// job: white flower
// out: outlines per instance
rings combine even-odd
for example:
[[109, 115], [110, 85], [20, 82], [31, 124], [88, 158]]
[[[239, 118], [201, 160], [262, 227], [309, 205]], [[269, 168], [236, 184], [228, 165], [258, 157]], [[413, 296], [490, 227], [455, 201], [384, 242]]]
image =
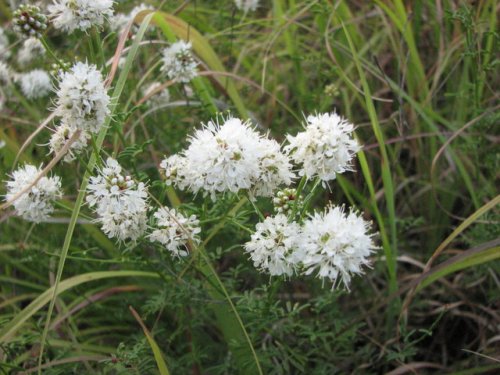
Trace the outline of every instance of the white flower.
[[175, 154], [165, 159], [161, 162], [160, 167], [165, 177], [166, 183], [169, 186], [174, 184], [183, 190], [187, 188], [190, 182], [186, 180], [187, 164], [187, 159], [177, 154]]
[[[168, 88], [164, 88], [164, 89], [160, 91], [155, 93], [154, 95], [150, 97], [146, 103], [151, 106], [156, 107], [170, 102], [170, 94]], [[147, 86], [143, 91], [143, 97], [147, 96], [156, 91], [162, 84], [159, 82], [155, 82]]]
[[255, 11], [259, 5], [259, 0], [235, 0], [235, 4], [238, 9], [246, 13], [249, 11]]
[[6, 86], [10, 84], [11, 83], [11, 79], [12, 73], [8, 65], [5, 63], [1, 61], [0, 62], [0, 82], [1, 84]]
[[287, 156], [281, 153], [279, 145], [274, 141], [263, 137], [252, 128], [249, 122], [244, 122], [236, 118], [229, 118], [221, 125], [210, 121], [203, 129], [197, 130], [190, 140], [190, 146], [178, 156], [174, 155], [163, 161], [160, 167], [164, 170], [167, 184], [174, 184], [182, 189], [188, 188], [195, 193], [202, 190], [214, 199], [216, 193], [229, 192], [236, 193], [241, 190], [249, 190], [255, 196], [272, 196], [274, 190], [281, 185], [289, 185], [294, 175], [291, 171], [291, 165]]
[[[50, 214], [54, 211], [53, 201], [61, 197], [61, 181], [58, 176], [50, 177], [44, 176], [28, 191], [15, 200], [13, 204], [18, 215], [23, 217], [26, 220], [38, 223], [48, 218]], [[5, 197], [7, 202], [14, 199], [17, 195], [33, 182], [43, 169], [40, 167], [38, 168], [32, 165], [27, 164], [13, 172], [11, 180], [7, 182], [7, 193]]]
[[117, 238], [120, 242], [129, 239], [134, 241], [144, 233], [147, 227], [147, 212], [148, 208], [147, 199], [147, 191], [143, 182], [137, 183], [130, 177], [122, 174], [122, 168], [115, 159], [108, 158], [104, 167], [100, 171], [99, 175], [91, 177], [87, 188], [88, 192], [86, 199], [90, 207], [94, 207], [98, 217], [97, 222], [101, 223], [102, 230], [107, 234], [109, 238]]
[[249, 253], [255, 267], [261, 271], [266, 272], [273, 276], [285, 275], [289, 276], [293, 274], [298, 263], [302, 257], [297, 246], [300, 236], [300, 227], [296, 222], [289, 223], [285, 215], [279, 214], [274, 217], [267, 217], [264, 222], [256, 224], [256, 232], [251, 236], [251, 240], [244, 245], [245, 251]]
[[265, 196], [270, 197], [279, 186], [284, 185], [289, 186], [295, 176], [295, 175], [292, 171], [292, 166], [290, 162], [289, 157], [282, 153], [279, 144], [274, 140], [263, 138], [261, 138], [258, 143], [259, 163], [260, 173], [255, 182], [254, 194], [257, 196]]
[[52, 90], [52, 85], [51, 80], [49, 74], [45, 71], [40, 69], [36, 69], [26, 73], [20, 74], [17, 79], [21, 87], [22, 93], [29, 99], [35, 99], [43, 97], [50, 93]]
[[194, 58], [191, 51], [192, 46], [190, 42], [179, 41], [164, 49], [162, 59], [163, 65], [161, 70], [165, 72], [168, 78], [180, 82], [187, 83], [197, 76], [197, 63]]
[[252, 185], [260, 175], [258, 147], [260, 135], [253, 130], [248, 122], [244, 123], [236, 118], [230, 118], [221, 126], [210, 121], [203, 129], [194, 132], [189, 148], [183, 152], [188, 164], [185, 173], [191, 189], [195, 193], [202, 189], [207, 192], [214, 198], [216, 192], [231, 192], [235, 193], [242, 189], [250, 189]]
[[67, 72], [63, 72], [60, 77], [59, 89], [57, 92], [57, 107], [55, 111], [58, 116], [62, 117], [63, 121], [81, 130], [97, 133], [103, 124], [106, 116], [110, 113], [109, 106], [110, 100], [103, 82], [102, 75], [97, 69], [95, 65], [89, 65], [86, 63], [78, 62]]
[[[50, 153], [58, 154], [67, 142], [74, 134], [78, 130], [74, 127], [70, 126], [65, 123], [61, 123], [56, 129], [50, 138], [49, 143]], [[82, 130], [79, 136], [71, 145], [69, 149], [63, 159], [66, 162], [70, 162], [74, 160], [76, 156], [82, 152], [86, 147], [91, 134]]]
[[364, 221], [362, 217], [352, 210], [347, 215], [341, 207], [329, 207], [325, 213], [316, 213], [307, 220], [303, 227], [299, 246], [304, 253], [302, 261], [306, 274], [310, 274], [317, 269], [317, 277], [331, 279], [334, 288], [338, 283], [343, 283], [348, 289], [352, 274], [363, 274], [362, 267], [369, 265], [369, 256], [376, 248], [372, 239], [373, 235], [368, 233], [371, 228], [371, 223]]
[[289, 144], [285, 149], [296, 162], [303, 164], [303, 168], [299, 174], [312, 178], [317, 176], [325, 182], [336, 178], [336, 174], [345, 172], [352, 169], [352, 160], [356, 152], [360, 151], [360, 147], [357, 142], [352, 136], [354, 126], [346, 120], [335, 113], [326, 113], [307, 117], [307, 126], [305, 130], [294, 137], [289, 135], [287, 137]]
[[153, 215], [157, 220], [157, 225], [159, 229], [156, 229], [148, 236], [152, 242], [159, 242], [164, 245], [175, 256], [182, 257], [188, 255], [187, 244], [189, 240], [190, 240], [198, 244], [199, 240], [196, 236], [201, 230], [199, 227], [199, 222], [195, 215], [191, 215], [188, 219], [174, 209], [165, 208], [161, 208]]
[[28, 64], [32, 61], [37, 57], [45, 55], [46, 51], [43, 45], [38, 38], [33, 38], [33, 37], [25, 40], [22, 47], [19, 51], [17, 57], [19, 64], [24, 65]]
[[54, 4], [48, 7], [50, 18], [51, 18], [55, 28], [71, 33], [76, 30], [80, 30], [85, 31], [89, 29], [93, 26], [101, 27], [107, 19], [113, 16], [113, 0], [54, 0]]
[[9, 58], [11, 53], [10, 54], [9, 45], [9, 41], [7, 36], [5, 33], [4, 29], [0, 27], [0, 60], [5, 60]]

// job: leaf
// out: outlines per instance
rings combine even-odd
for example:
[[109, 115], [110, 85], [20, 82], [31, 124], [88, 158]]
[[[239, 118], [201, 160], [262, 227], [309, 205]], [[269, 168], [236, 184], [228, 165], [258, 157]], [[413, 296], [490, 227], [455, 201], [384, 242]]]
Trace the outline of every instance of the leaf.
[[148, 341], [153, 352], [158, 369], [161, 375], [170, 375], [170, 374], [160, 349], [150, 332], [147, 328], [137, 312], [132, 306], [129, 306], [130, 311], [141, 327]]
[[[0, 343], [4, 343], [8, 342], [22, 325], [24, 323], [48, 303], [50, 302], [54, 293], [55, 285], [41, 294], [0, 330]], [[93, 272], [79, 275], [60, 282], [57, 288], [56, 297], [66, 291], [78, 285], [97, 280], [109, 278], [124, 277], [144, 277], [159, 278], [158, 274], [153, 272], [123, 270], [121, 271], [107, 271]]]

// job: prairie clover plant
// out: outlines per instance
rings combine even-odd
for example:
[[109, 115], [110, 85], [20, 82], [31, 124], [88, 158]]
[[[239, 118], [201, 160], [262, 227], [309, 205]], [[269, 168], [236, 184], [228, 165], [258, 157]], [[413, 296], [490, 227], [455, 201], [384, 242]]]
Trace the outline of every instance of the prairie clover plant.
[[[146, 258], [156, 253], [165, 254], [172, 264], [198, 264], [208, 248], [207, 244], [222, 228], [236, 226], [246, 237], [231, 245], [261, 273], [288, 280], [314, 275], [331, 283], [332, 287], [343, 286], [348, 290], [353, 276], [362, 274], [370, 264], [370, 256], [377, 250], [371, 225], [357, 211], [328, 203], [325, 209], [313, 209], [312, 203], [319, 189], [326, 187], [339, 174], [353, 170], [354, 159], [361, 146], [353, 137], [354, 125], [336, 113], [318, 113], [307, 117], [303, 130], [296, 135], [286, 134], [282, 144], [250, 120], [211, 112], [212, 119], [194, 126], [180, 151], [173, 153], [167, 148], [152, 152], [153, 158], [142, 163], [134, 158], [141, 154], [149, 143], [139, 146], [131, 135], [128, 119], [139, 106], [132, 110], [121, 103], [113, 105], [104, 77], [110, 70], [96, 58], [104, 50], [97, 50], [95, 34], [89, 44], [93, 53], [82, 62], [68, 63], [57, 58], [40, 37], [49, 20], [55, 31], [71, 34], [83, 30], [83, 38], [91, 38], [86, 32], [110, 29], [119, 33], [138, 12], [151, 8], [146, 5], [137, 6], [130, 12], [114, 16], [112, 0], [56, 0], [48, 8], [48, 19], [37, 6], [23, 5], [14, 13], [14, 29], [26, 37], [15, 55], [19, 67], [28, 67], [42, 59], [46, 68], [52, 63], [52, 74], [41, 68], [16, 74], [9, 65], [10, 52], [2, 54], [0, 64], [0, 80], [6, 88], [14, 81], [19, 84], [24, 100], [30, 103], [54, 91], [52, 122], [46, 125], [45, 154], [72, 165], [61, 177], [46, 175], [42, 168], [27, 164], [16, 169], [6, 183], [5, 202], [14, 208], [12, 213], [30, 222], [47, 224], [55, 212], [55, 205], [68, 210], [62, 199], [62, 185], [71, 186], [70, 173], [74, 170], [87, 176], [77, 193], [82, 214], [89, 223], [98, 225], [103, 233], [120, 247], [139, 252], [142, 247]], [[190, 40], [171, 40], [156, 62], [158, 78], [144, 77], [134, 94], [142, 93], [148, 106], [159, 107], [169, 103], [181, 91], [195, 100], [204, 78], [188, 84], [199, 76], [200, 58], [194, 54]], [[246, 13], [257, 9], [259, 1], [235, 1], [237, 8]], [[221, 215], [212, 215], [213, 208], [221, 204], [230, 205], [237, 201], [235, 208]], [[10, 41], [0, 28], [0, 50], [6, 50]], [[158, 153], [167, 154], [155, 169], [153, 161]], [[250, 211], [257, 223], [249, 225], [242, 217], [248, 217]], [[183, 205], [177, 193], [193, 202]], [[163, 86], [166, 80], [172, 91]], [[66, 255], [70, 243], [65, 241]], [[274, 214], [265, 211], [270, 207]]]

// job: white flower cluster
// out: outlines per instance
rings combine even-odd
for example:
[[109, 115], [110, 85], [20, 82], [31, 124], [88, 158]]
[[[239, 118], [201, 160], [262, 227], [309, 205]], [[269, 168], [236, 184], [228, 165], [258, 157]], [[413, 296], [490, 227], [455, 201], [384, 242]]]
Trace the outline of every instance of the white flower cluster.
[[291, 276], [296, 270], [308, 275], [316, 271], [318, 277], [329, 279], [334, 287], [342, 283], [348, 289], [352, 274], [363, 274], [362, 267], [369, 265], [368, 257], [376, 248], [370, 233], [371, 225], [355, 212], [351, 210], [347, 216], [342, 207], [329, 207], [326, 212], [320, 214], [316, 213], [307, 220], [301, 228], [296, 222], [289, 222], [286, 216], [282, 214], [266, 218], [264, 222], [257, 224], [255, 233], [251, 236], [251, 240], [245, 244], [245, 251], [249, 253], [252, 260], [257, 268], [272, 275], [284, 275]]
[[256, 268], [273, 276], [285, 275], [290, 276], [294, 274], [295, 269], [298, 265], [301, 258], [298, 253], [298, 244], [300, 237], [300, 227], [296, 222], [289, 223], [287, 217], [281, 213], [273, 217], [267, 217], [263, 222], [256, 225], [256, 231], [251, 237], [251, 241], [247, 242], [244, 247], [246, 252], [248, 252]]
[[31, 99], [35, 99], [43, 97], [49, 94], [52, 90], [52, 85], [50, 75], [45, 71], [40, 69], [36, 69], [27, 73], [19, 74], [16, 79], [19, 83], [22, 92], [26, 98]]
[[67, 162], [74, 160], [75, 156], [84, 149], [90, 137], [90, 133], [97, 133], [102, 127], [106, 117], [110, 114], [109, 103], [110, 105], [110, 98], [107, 93], [100, 71], [98, 71], [95, 65], [90, 65], [86, 63], [77, 62], [68, 72], [61, 72], [55, 112], [57, 116], [61, 117], [61, 124], [55, 131], [49, 143], [51, 153], [56, 153], [60, 151], [64, 144], [77, 130], [81, 131], [79, 138], [71, 147], [64, 159]]
[[153, 242], [158, 242], [164, 245], [174, 256], [183, 257], [188, 255], [187, 246], [188, 241], [199, 242], [199, 240], [196, 236], [201, 230], [199, 227], [199, 222], [195, 215], [191, 215], [188, 219], [174, 209], [165, 208], [161, 208], [153, 214], [157, 221], [157, 228], [149, 235], [149, 239]]
[[289, 185], [294, 177], [289, 160], [281, 151], [279, 145], [273, 140], [263, 137], [252, 129], [249, 122], [244, 122], [236, 118], [229, 118], [220, 127], [218, 123], [210, 122], [202, 129], [197, 131], [190, 139], [190, 146], [179, 155], [174, 155], [164, 160], [160, 166], [164, 172], [167, 184], [174, 184], [181, 189], [187, 188], [196, 193], [202, 190], [214, 199], [216, 193], [227, 192], [236, 193], [242, 189], [249, 190], [256, 196], [272, 196], [273, 191], [281, 185]]
[[11, 82], [11, 78], [12, 74], [10, 69], [8, 65], [5, 63], [1, 61], [0, 62], [0, 84], [1, 82], [2, 86], [6, 86], [10, 84]]
[[103, 124], [106, 116], [110, 113], [109, 107], [110, 99], [105, 88], [101, 73], [96, 66], [81, 62], [77, 62], [68, 72], [63, 72], [60, 78], [59, 88], [57, 92], [57, 107], [55, 111], [57, 116], [61, 117], [63, 121], [83, 131], [98, 132]]
[[33, 61], [37, 57], [45, 55], [46, 51], [43, 45], [38, 38], [33, 38], [33, 37], [25, 40], [22, 47], [19, 51], [17, 55], [17, 60], [20, 65], [26, 65]]
[[357, 142], [352, 136], [355, 127], [345, 119], [334, 113], [323, 113], [325, 114], [312, 115], [307, 117], [307, 126], [305, 130], [294, 137], [289, 135], [287, 137], [289, 144], [285, 149], [295, 162], [303, 164], [303, 168], [300, 172], [301, 176], [305, 175], [309, 178], [318, 177], [325, 182], [336, 178], [336, 174], [345, 172], [352, 169], [351, 165], [353, 156], [361, 149]]
[[43, 176], [31, 189], [17, 198], [18, 194], [30, 186], [41, 172], [42, 168], [27, 164], [13, 172], [11, 180], [7, 182], [7, 187], [6, 202], [15, 199], [13, 204], [17, 214], [26, 220], [38, 223], [47, 219], [54, 210], [53, 201], [62, 196], [61, 187], [61, 181], [58, 176], [50, 177]]
[[49, 14], [55, 28], [60, 29], [71, 34], [76, 30], [86, 31], [93, 26], [102, 27], [105, 21], [113, 16], [113, 0], [54, 0], [54, 4], [48, 6]]
[[[70, 126], [65, 123], [62, 123], [58, 126], [57, 126], [48, 143], [50, 149], [50, 153], [56, 154], [60, 152], [68, 141], [71, 139], [77, 130], [75, 127]], [[70, 162], [74, 160], [78, 154], [82, 152], [86, 147], [91, 135], [87, 132], [81, 131], [78, 137], [71, 145], [69, 149], [63, 159], [66, 162]]]
[[259, 0], [235, 0], [235, 4], [238, 9], [246, 13], [250, 11], [255, 11], [259, 5]]
[[135, 241], [146, 232], [147, 224], [147, 212], [148, 208], [147, 197], [147, 191], [143, 182], [137, 183], [130, 177], [122, 174], [122, 168], [115, 159], [108, 158], [105, 165], [100, 171], [99, 175], [90, 178], [88, 188], [88, 194], [86, 198], [89, 207], [94, 207], [98, 217], [97, 221], [101, 224], [102, 230], [106, 233], [109, 238], [116, 238], [120, 241], [124, 241], [128, 239]]
[[163, 52], [162, 62], [163, 64], [161, 70], [164, 71], [168, 78], [178, 82], [187, 83], [197, 76], [197, 63], [192, 54], [192, 47], [190, 42], [179, 41], [164, 49]]

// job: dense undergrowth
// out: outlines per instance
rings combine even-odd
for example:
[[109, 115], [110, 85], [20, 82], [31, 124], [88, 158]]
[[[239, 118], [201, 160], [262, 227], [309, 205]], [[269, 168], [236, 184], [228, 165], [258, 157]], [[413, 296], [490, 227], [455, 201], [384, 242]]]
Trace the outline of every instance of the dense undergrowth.
[[[21, 219], [3, 198], [0, 214], [0, 368], [3, 373], [216, 374], [455, 373], [459, 374], [496, 373], [500, 367], [499, 260], [498, 165], [499, 161], [498, 62], [497, 1], [365, 1], [287, 0], [262, 1], [255, 11], [242, 12], [230, 1], [148, 1], [148, 5], [161, 12], [139, 12], [129, 33], [110, 29], [115, 14], [100, 27], [68, 34], [50, 24], [41, 38], [49, 50], [28, 62], [19, 59], [24, 40], [13, 30], [13, 1], [0, 0], [0, 20], [9, 44], [0, 57], [18, 76], [35, 69], [56, 70], [79, 61], [98, 65], [108, 80], [111, 104], [105, 130], [93, 135], [89, 145], [72, 162], [50, 164], [57, 152], [50, 154], [47, 144], [57, 121], [50, 116], [58, 104], [55, 92], [39, 98], [28, 98], [18, 78], [0, 82], [0, 180], [9, 180], [13, 171], [26, 163], [47, 166], [62, 179], [64, 193], [51, 217], [37, 224]], [[370, 255], [371, 267], [352, 279], [348, 290], [312, 276], [271, 276], [256, 269], [243, 247], [264, 217], [274, 214], [271, 198], [248, 199], [243, 192], [219, 194], [216, 199], [166, 185], [158, 166], [164, 158], [187, 149], [194, 131], [218, 116], [222, 121], [231, 115], [252, 121], [258, 131], [281, 142], [300, 131], [305, 115], [337, 112], [356, 125], [355, 136], [362, 147], [353, 163], [355, 172], [345, 172], [326, 184], [310, 182], [301, 190], [310, 210], [320, 211], [330, 203], [355, 207], [373, 227], [377, 249]], [[144, 182], [158, 204], [176, 208], [199, 219], [201, 245], [189, 243], [190, 255], [180, 258], [148, 241], [119, 241], [104, 234], [91, 206], [85, 201], [82, 189], [110, 155], [139, 182]], [[161, 68], [162, 50], [180, 39], [191, 41], [200, 73], [191, 83], [171, 82]], [[139, 3], [117, 0], [114, 13], [128, 14]], [[147, 87], [156, 81], [168, 88], [168, 100], [161, 88], [147, 92]], [[0, 195], [7, 195], [7, 186], [0, 184]]]

